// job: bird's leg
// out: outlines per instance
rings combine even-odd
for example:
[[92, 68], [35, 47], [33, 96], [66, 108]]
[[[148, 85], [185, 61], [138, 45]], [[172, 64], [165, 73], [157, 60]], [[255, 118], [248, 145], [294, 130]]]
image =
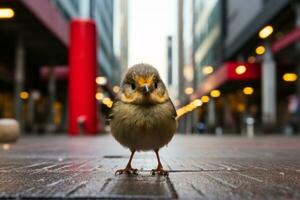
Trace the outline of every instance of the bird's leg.
[[158, 151], [160, 150], [154, 150], [157, 158], [158, 164], [156, 169], [153, 169], [151, 170], [152, 174], [153, 175], [157, 174], [165, 176], [168, 176], [168, 171], [165, 171], [162, 166], [159, 155]]
[[124, 174], [137, 174], [137, 169], [132, 168], [131, 164], [133, 156], [134, 156], [135, 150], [131, 150], [131, 155], [129, 159], [128, 164], [127, 163], [126, 168], [117, 170], [115, 173], [117, 175], [126, 173]]

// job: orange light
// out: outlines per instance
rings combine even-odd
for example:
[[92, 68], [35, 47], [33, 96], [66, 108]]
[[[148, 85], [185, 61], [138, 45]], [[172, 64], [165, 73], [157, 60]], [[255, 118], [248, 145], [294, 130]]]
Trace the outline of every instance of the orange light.
[[113, 104], [113, 103], [110, 98], [106, 97], [107, 98], [103, 98], [102, 103], [108, 107], [111, 108]]
[[179, 117], [185, 114], [186, 113], [184, 108], [181, 108], [176, 111], [177, 115], [177, 117]]
[[283, 76], [283, 80], [287, 82], [293, 82], [297, 80], [298, 78], [297, 74], [293, 73], [285, 73]]
[[221, 94], [222, 93], [218, 90], [212, 90], [210, 93], [211, 96], [215, 98], [220, 96]]
[[252, 87], [246, 87], [243, 89], [243, 93], [247, 95], [249, 95], [253, 94], [254, 90]]
[[201, 99], [202, 102], [205, 103], [209, 102], [209, 97], [207, 96], [202, 96]]
[[97, 94], [96, 92], [95, 98], [98, 100], [102, 100], [104, 98], [104, 94], [100, 92], [98, 92]]
[[263, 46], [258, 46], [255, 50], [256, 54], [261, 55], [265, 53], [265, 47]]
[[21, 99], [25, 100], [29, 98], [29, 93], [25, 91], [22, 91], [19, 96], [20, 96]]
[[192, 111], [195, 107], [193, 104], [187, 104], [189, 105], [185, 106], [185, 111], [188, 112]]
[[237, 106], [237, 110], [240, 112], [243, 112], [245, 109], [245, 105], [243, 103], [239, 103]]

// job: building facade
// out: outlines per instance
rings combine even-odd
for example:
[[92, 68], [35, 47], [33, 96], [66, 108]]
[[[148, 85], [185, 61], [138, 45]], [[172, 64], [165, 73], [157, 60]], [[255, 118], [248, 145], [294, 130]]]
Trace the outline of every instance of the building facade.
[[112, 85], [118, 84], [120, 77], [120, 67], [114, 53], [113, 45], [114, 33], [114, 1], [108, 0], [89, 0], [85, 1], [75, 0], [66, 1], [62, 0], [53, 0], [54, 5], [57, 7], [66, 18], [68, 20], [81, 17], [86, 18], [90, 18], [94, 20], [96, 24], [97, 34], [97, 40], [98, 44], [97, 53], [99, 75], [107, 77], [108, 82]]
[[7, 48], [0, 48], [0, 118], [15, 118], [21, 123], [22, 129], [26, 132], [63, 132], [66, 130], [67, 118], [67, 95], [68, 91], [67, 84], [68, 71], [66, 70], [68, 64], [69, 36], [70, 20], [76, 18], [90, 18], [95, 21], [97, 28], [98, 47], [97, 51], [98, 69], [98, 75], [106, 78], [108, 83], [100, 88], [107, 96], [113, 96], [112, 86], [119, 83], [120, 77], [120, 69], [117, 60], [115, 59], [113, 45], [114, 1], [106, 0], [83, 1], [75, 0], [65, 1], [61, 0], [39, 1], [28, 1], [24, 0], [16, 1], [4, 0], [0, 2], [0, 9], [8, 9], [9, 16], [0, 17], [0, 43]]
[[129, 23], [128, 22], [128, 11], [129, 13], [128, 6], [128, 0], [115, 0], [115, 10], [116, 8], [115, 17], [115, 47], [114, 45], [116, 55], [119, 65], [121, 69], [121, 78], [125, 74], [128, 68], [128, 36], [129, 38], [128, 27]]
[[[297, 53], [297, 44], [300, 37], [291, 38], [298, 26], [297, 21], [299, 14], [297, 10], [299, 3], [298, 1], [285, 1], [271, 0], [265, 1], [259, 0], [248, 2], [242, 4], [237, 1], [229, 0], [227, 4], [228, 15], [227, 16], [228, 35], [226, 39], [226, 60], [241, 60], [248, 63], [256, 63], [260, 64], [261, 70], [260, 79], [248, 84], [253, 90], [254, 93], [244, 98], [249, 102], [245, 107], [244, 113], [253, 116], [256, 122], [258, 129], [262, 131], [283, 132], [297, 132], [299, 127], [296, 125], [299, 121], [299, 93], [297, 92], [298, 62], [296, 58]], [[284, 79], [285, 75], [293, 76], [294, 80]], [[253, 8], [250, 11], [249, 7]], [[292, 104], [293, 109], [290, 108]]]
[[[223, 54], [224, 28], [223, 13], [224, 1], [220, 0], [207, 1], [201, 0], [194, 0], [192, 1], [184, 1], [183, 8], [183, 45], [184, 57], [183, 72], [184, 82], [183, 84], [185, 97], [183, 105], [188, 104], [191, 100], [195, 98], [193, 94], [196, 93], [197, 89], [206, 79], [211, 73], [219, 67], [223, 60]], [[214, 112], [215, 108], [214, 104], [211, 100], [209, 103], [210, 110], [213, 112], [208, 112], [207, 106], [203, 106], [192, 113], [189, 113], [182, 119], [181, 132], [197, 132], [197, 126], [201, 123], [211, 124], [213, 127], [216, 121]]]
[[186, 96], [191, 100], [198, 98], [203, 100], [203, 105], [196, 111], [198, 116], [197, 123], [192, 125], [196, 128], [200, 121], [201, 128], [206, 127], [205, 131], [221, 133], [225, 132], [238, 133], [247, 133], [254, 128], [254, 132], [284, 132], [289, 133], [299, 131], [298, 123], [300, 119], [299, 114], [299, 66], [297, 57], [299, 21], [299, 1], [262, 0], [246, 1], [232, 0], [208, 1], [194, 0], [194, 20], [193, 24], [194, 30], [194, 52], [195, 82], [194, 93]]
[[206, 66], [210, 66], [214, 69], [218, 67], [222, 62], [222, 42], [224, 34], [222, 31], [223, 24], [222, 17], [222, 6], [223, 0], [204, 1], [206, 0], [195, 0], [194, 5], [194, 20], [193, 24], [194, 28], [194, 58], [196, 73], [196, 83], [199, 84], [202, 82], [207, 74], [202, 72]]
[[[63, 115], [62, 101], [53, 101], [51, 94], [56, 91], [53, 87], [53, 79], [50, 81], [45, 80], [40, 74], [40, 70], [42, 66], [66, 65], [68, 57], [69, 35], [68, 23], [58, 10], [53, 7], [49, 1], [40, 1], [36, 2], [30, 1], [0, 1], [0, 9], [6, 9], [10, 15], [0, 17], [0, 24], [1, 28], [0, 35], [2, 47], [0, 51], [0, 67], [1, 75], [7, 75], [0, 78], [0, 118], [15, 118], [20, 122], [21, 128], [25, 131], [33, 131], [38, 132], [46, 129], [49, 124], [57, 123], [57, 127], [61, 127]], [[66, 83], [59, 88], [64, 91]]]

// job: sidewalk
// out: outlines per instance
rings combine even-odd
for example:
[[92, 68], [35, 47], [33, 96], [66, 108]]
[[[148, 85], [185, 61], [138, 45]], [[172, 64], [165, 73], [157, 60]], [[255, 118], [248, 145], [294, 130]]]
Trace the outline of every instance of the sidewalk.
[[50, 198], [90, 199], [105, 198], [139, 198], [155, 199], [160, 198], [227, 199], [300, 199], [300, 138], [263, 137], [252, 139], [232, 137], [185, 136], [177, 135], [168, 146], [161, 151], [163, 166], [170, 171], [169, 177], [151, 176], [149, 170], [156, 167], [155, 153], [139, 153], [134, 157], [133, 166], [140, 169], [139, 175], [128, 176], [124, 175], [114, 176], [115, 169], [124, 168], [129, 157], [129, 151], [123, 148], [109, 135], [99, 137], [82, 137], [78, 138], [58, 137], [41, 137], [23, 138], [17, 144], [10, 146], [1, 146], [0, 153], [0, 197], [5, 198], [29, 199]]

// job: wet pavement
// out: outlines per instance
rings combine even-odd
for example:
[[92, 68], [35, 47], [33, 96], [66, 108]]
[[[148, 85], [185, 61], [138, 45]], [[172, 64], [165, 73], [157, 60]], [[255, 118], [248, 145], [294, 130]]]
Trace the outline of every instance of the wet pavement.
[[156, 167], [156, 161], [154, 152], [142, 152], [135, 155], [133, 162], [133, 166], [139, 169], [139, 175], [113, 175], [116, 170], [125, 166], [129, 157], [129, 151], [122, 147], [109, 135], [97, 137], [80, 137], [76, 138], [60, 137], [30, 137], [22, 138], [17, 144], [10, 146], [2, 145], [0, 151], [0, 197], [15, 199], [62, 199], [66, 198], [73, 199], [90, 199], [105, 198], [170, 199], [179, 198], [184, 199], [188, 198], [195, 199], [300, 199], [300, 137], [287, 138], [283, 137], [261, 137], [252, 139], [236, 137], [187, 136], [177, 135], [168, 146], [161, 151], [163, 166], [170, 171], [169, 177], [155, 176], [150, 176], [150, 170]]

